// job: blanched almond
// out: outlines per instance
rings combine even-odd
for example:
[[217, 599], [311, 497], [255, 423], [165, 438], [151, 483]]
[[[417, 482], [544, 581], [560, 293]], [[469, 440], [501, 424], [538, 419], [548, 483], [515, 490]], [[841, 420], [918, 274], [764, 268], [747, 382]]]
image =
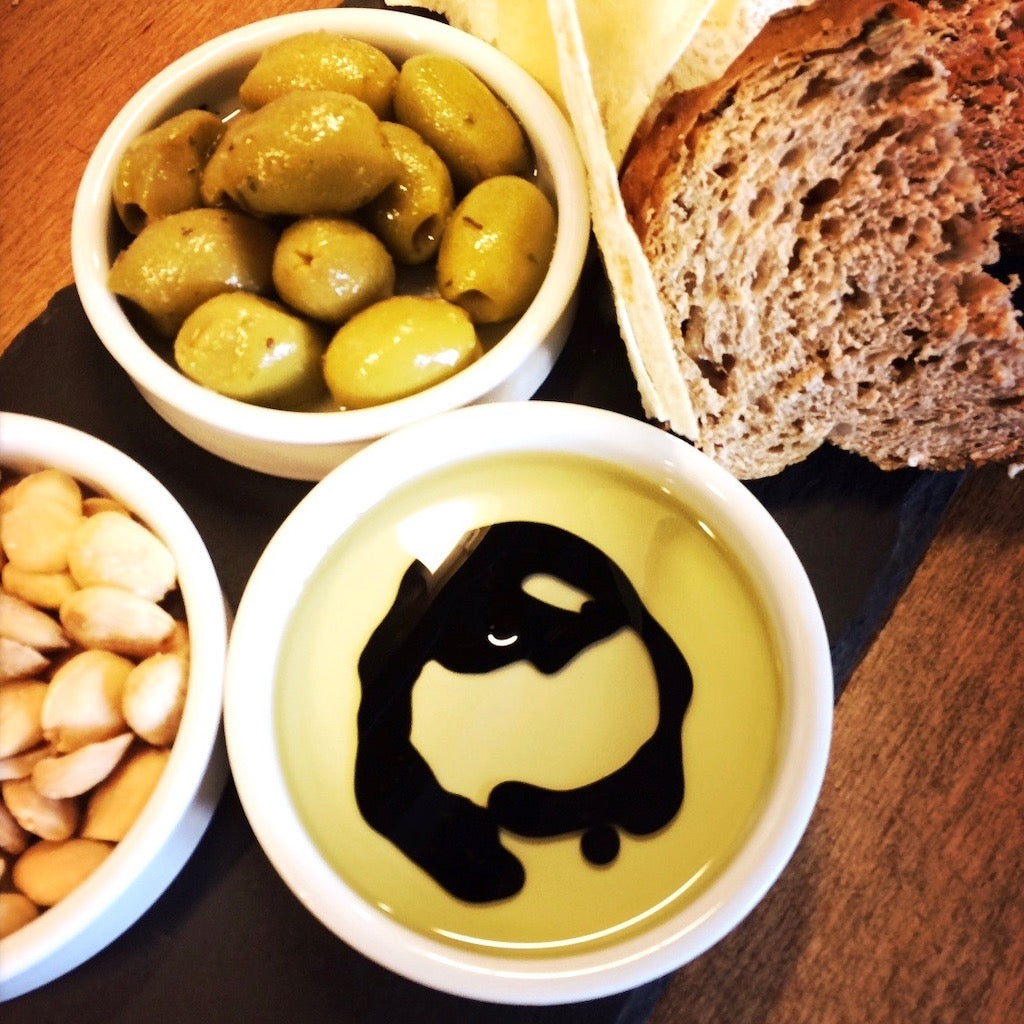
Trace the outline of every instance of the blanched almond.
[[69, 597], [60, 608], [59, 617], [66, 631], [77, 642], [86, 648], [101, 648], [132, 657], [145, 657], [158, 651], [174, 630], [175, 622], [172, 616], [153, 601], [118, 587], [106, 586], [91, 586], [81, 589]]
[[170, 751], [165, 748], [143, 747], [130, 754], [94, 792], [88, 801], [80, 835], [84, 837], [115, 842], [122, 840], [140, 813], [154, 790], [167, 763]]
[[35, 648], [0, 636], [0, 683], [12, 679], [27, 679], [31, 676], [39, 676], [49, 667], [50, 659]]
[[114, 511], [101, 511], [83, 520], [71, 539], [68, 550], [68, 564], [71, 574], [80, 587], [108, 585], [121, 587], [154, 601], [160, 601], [176, 583], [176, 566], [174, 558], [164, 543], [148, 528], [134, 519]]
[[74, 838], [63, 842], [47, 841], [37, 843], [27, 849], [14, 864], [12, 878], [16, 887], [27, 897], [39, 906], [46, 907], [53, 906], [77, 887], [104, 861], [111, 851], [109, 844], [88, 839]]
[[77, 801], [70, 799], [52, 799], [44, 796], [36, 790], [30, 778], [6, 781], [0, 785], [4, 803], [19, 825], [28, 832], [42, 839], [61, 840], [69, 838], [75, 833], [80, 815]]
[[0, 939], [12, 934], [37, 917], [40, 912], [34, 902], [20, 892], [1, 892], [0, 897]]
[[187, 687], [187, 662], [182, 656], [172, 653], [159, 653], [144, 660], [133, 669], [126, 680], [122, 696], [122, 711], [127, 722], [138, 736], [155, 746], [167, 746], [174, 740], [182, 716]]
[[3, 802], [0, 802], [0, 850], [11, 855], [18, 855], [29, 845], [30, 837]]
[[47, 498], [33, 497], [17, 502], [0, 516], [0, 539], [9, 562], [27, 571], [40, 572], [61, 572], [67, 567], [67, 552], [70, 539], [82, 520], [81, 514], [58, 502]]
[[7, 592], [21, 598], [38, 608], [53, 610], [57, 610], [66, 598], [79, 588], [68, 572], [45, 573], [30, 572], [9, 563], [0, 572], [0, 581]]
[[88, 744], [67, 754], [51, 756], [38, 761], [32, 770], [31, 781], [39, 793], [52, 799], [60, 799], [80, 796], [101, 782], [110, 774], [126, 752], [134, 737], [130, 731], [106, 740]]
[[0, 782], [15, 779], [26, 778], [30, 776], [35, 765], [39, 760], [54, 755], [54, 749], [46, 743], [20, 753], [0, 758]]
[[74, 477], [61, 470], [50, 468], [46, 468], [27, 474], [4, 491], [0, 511], [3, 511], [19, 502], [33, 499], [42, 499], [54, 501], [65, 506], [76, 513], [82, 513], [83, 498], [80, 486]]
[[187, 663], [190, 656], [190, 639], [188, 627], [185, 621], [176, 620], [174, 629], [161, 646], [159, 653], [176, 654], [183, 658]]
[[128, 509], [120, 502], [113, 498], [106, 496], [90, 496], [83, 499], [82, 510], [84, 516], [91, 516], [103, 511], [113, 511], [128, 516], [132, 515]]
[[67, 648], [70, 644], [68, 638], [60, 624], [48, 614], [21, 598], [0, 589], [0, 636], [17, 641], [41, 651], [47, 651]]
[[40, 674], [50, 665], [49, 659], [34, 648], [19, 642], [0, 636], [0, 681], [17, 680]]
[[43, 740], [42, 711], [48, 691], [48, 684], [39, 680], [27, 679], [23, 680], [5, 681], [0, 688], [0, 757], [4, 758], [28, 750]]
[[44, 737], [60, 752], [66, 753], [92, 742], [108, 739], [125, 731], [125, 723], [121, 707], [124, 684], [134, 665], [130, 660], [107, 650], [90, 649], [73, 656], [54, 672], [42, 706], [41, 719]]

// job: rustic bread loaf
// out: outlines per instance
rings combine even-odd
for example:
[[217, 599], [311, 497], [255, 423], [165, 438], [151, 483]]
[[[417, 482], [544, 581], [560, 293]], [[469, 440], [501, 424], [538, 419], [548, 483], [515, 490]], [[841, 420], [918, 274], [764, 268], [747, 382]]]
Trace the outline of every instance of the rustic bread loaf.
[[622, 192], [628, 213], [649, 259], [698, 420], [697, 444], [742, 479], [771, 475], [829, 441], [866, 456], [882, 467], [958, 468], [972, 462], [1024, 460], [1024, 337], [1007, 287], [983, 269], [997, 257], [997, 222], [981, 213], [983, 194], [959, 137], [961, 115], [918, 9], [903, 0], [827, 0], [775, 17], [719, 81], [670, 99], [646, 136], [636, 141], [622, 175]]

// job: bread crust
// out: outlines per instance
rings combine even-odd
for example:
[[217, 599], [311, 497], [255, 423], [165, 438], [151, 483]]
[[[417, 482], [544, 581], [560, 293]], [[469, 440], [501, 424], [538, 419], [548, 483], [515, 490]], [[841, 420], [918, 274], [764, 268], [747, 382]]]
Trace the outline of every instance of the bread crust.
[[907, 0], [853, 0], [841, 3], [829, 2], [788, 9], [771, 18], [751, 43], [732, 63], [722, 77], [700, 88], [679, 93], [669, 97], [644, 137], [633, 139], [623, 162], [621, 189], [626, 208], [642, 241], [651, 210], [658, 209], [665, 199], [665, 190], [671, 187], [671, 168], [678, 160], [680, 149], [693, 147], [693, 133], [713, 118], [723, 105], [728, 104], [737, 84], [754, 68], [776, 61], [781, 53], [815, 54], [842, 47], [864, 31], [864, 26], [871, 21], [899, 17], [918, 23], [922, 17], [921, 9]]
[[1024, 461], [1024, 337], [1007, 288], [983, 269], [998, 256], [997, 223], [982, 213], [984, 195], [959, 142], [960, 114], [946, 87], [946, 72], [932, 51], [920, 8], [902, 0], [827, 0], [775, 17], [718, 82], [671, 98], [645, 137], [635, 140], [621, 180], [624, 203], [653, 269], [678, 359], [695, 363], [702, 375], [691, 396], [699, 421], [698, 445], [742, 478], [771, 475], [830, 440], [887, 468], [910, 465], [952, 470], [977, 461]]
[[950, 91], [963, 109], [962, 137], [984, 191], [986, 212], [1000, 220], [1003, 231], [1011, 235], [1024, 236], [1024, 0], [920, 0], [934, 52], [949, 72]]

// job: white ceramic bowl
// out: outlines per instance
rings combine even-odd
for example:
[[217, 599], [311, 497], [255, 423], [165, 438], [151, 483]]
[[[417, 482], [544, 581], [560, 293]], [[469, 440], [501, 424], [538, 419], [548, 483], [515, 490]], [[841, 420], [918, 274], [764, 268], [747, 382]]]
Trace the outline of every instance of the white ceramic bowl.
[[[666, 974], [715, 944], [753, 908], [783, 869], [802, 836], [821, 786], [830, 742], [833, 692], [829, 649], [818, 605], [803, 568], [774, 520], [740, 483], [681, 440], [644, 423], [603, 410], [533, 401], [457, 409], [380, 440], [344, 463], [313, 488], [273, 538], [253, 573], [236, 616], [229, 652], [225, 696], [225, 729], [233, 776], [255, 833], [279, 873], [306, 907], [343, 940], [397, 973], [450, 993], [496, 1002], [544, 1004], [593, 999]], [[679, 816], [650, 840], [661, 844], [685, 814], [726, 814], [723, 793], [758, 792], [735, 846], [704, 876], [669, 878], [669, 890], [692, 885], [694, 894], [639, 913], [650, 921], [599, 941], [551, 943], [543, 935], [527, 957], [515, 952], [516, 941], [446, 942], [447, 920], [409, 925], [389, 896], [374, 895], [347, 866], [348, 850], [368, 841], [365, 864], [377, 864], [397, 901], [424, 879], [351, 812], [360, 689], [359, 652], [395, 596], [402, 574], [404, 537], [422, 561], [436, 539], [435, 568], [467, 524], [533, 517], [541, 522], [579, 523], [626, 572], [654, 583], [650, 598], [636, 579], [634, 585], [671, 628], [694, 672], [695, 698], [684, 724], [687, 787]], [[778, 731], [765, 747], [755, 740], [763, 695], [736, 704], [749, 730], [733, 752], [739, 761], [756, 756], [764, 766], [763, 790], [716, 789], [715, 779], [733, 772], [699, 764], [729, 742], [732, 718], [704, 717], [717, 701], [706, 675], [720, 658], [726, 667], [748, 641], [738, 618], [685, 625], [717, 593], [711, 579], [676, 577], [675, 539], [703, 534], [716, 537], [754, 592], [778, 658]], [[616, 489], [619, 472], [652, 482], [657, 516], [638, 515]], [[515, 737], [534, 735], [521, 703], [510, 702], [497, 729]], [[676, 854], [624, 838], [618, 867], [647, 848], [663, 870], [674, 870]], [[610, 727], [632, 714], [633, 690], [598, 709], [598, 721]], [[572, 711], [539, 743], [542, 759], [576, 729]], [[302, 620], [310, 593], [331, 594], [338, 607]], [[446, 746], [422, 732], [415, 742], [444, 761]], [[419, 519], [417, 488], [440, 503]], [[425, 729], [462, 712], [453, 704], [435, 720], [424, 711]], [[487, 472], [497, 464], [525, 467], [488, 482]], [[460, 474], [468, 465], [483, 474], [463, 492]], [[650, 772], [636, 801], [642, 805], [659, 780]], [[477, 741], [471, 730], [451, 737], [450, 748]], [[549, 456], [556, 459], [555, 475], [532, 474]], [[547, 890], [572, 895], [576, 883], [570, 879]], [[713, 733], [710, 743], [696, 737], [697, 720]], [[478, 741], [469, 761], [485, 759], [488, 748]], [[583, 467], [599, 459], [597, 485]], [[590, 899], [582, 887], [567, 912]], [[743, 683], [734, 672], [721, 690]], [[325, 689], [302, 673], [326, 677]], [[586, 884], [602, 885], [598, 871]]]
[[[553, 101], [529, 75], [493, 47], [442, 23], [397, 11], [330, 9], [282, 15], [228, 33], [205, 44], [176, 61], [148, 83], [120, 111], [98, 143], [81, 182], [72, 222], [72, 255], [76, 284], [87, 316], [100, 339], [156, 411], [184, 435], [211, 452], [250, 468], [290, 478], [316, 480], [368, 441], [431, 414], [475, 402], [529, 398], [546, 377], [563, 346], [573, 318], [577, 285], [589, 240], [590, 219], [585, 174], [573, 134]], [[484, 357], [452, 378], [416, 395], [374, 408], [339, 412], [306, 413], [260, 408], [221, 396], [188, 380], [141, 339], [105, 281], [116, 250], [117, 217], [109, 197], [118, 161], [128, 143], [159, 121], [187, 107], [229, 97], [265, 47], [277, 40], [316, 28], [333, 30], [377, 44], [396, 60], [429, 50], [455, 56], [478, 74], [504, 100], [522, 123], [537, 158], [538, 182], [558, 206], [558, 232], [551, 268], [534, 302]]]
[[0, 999], [9, 999], [36, 988], [78, 966], [114, 940], [144, 913], [177, 875], [202, 837], [220, 796], [228, 772], [220, 725], [228, 615], [218, 579], [202, 538], [175, 498], [143, 467], [103, 441], [62, 424], [14, 413], [0, 413], [0, 464], [5, 470], [23, 473], [49, 467], [64, 470], [89, 487], [119, 499], [163, 539], [175, 557], [191, 642], [189, 688], [183, 715], [167, 766], [139, 818], [105, 861], [79, 887], [53, 907], [0, 942]]

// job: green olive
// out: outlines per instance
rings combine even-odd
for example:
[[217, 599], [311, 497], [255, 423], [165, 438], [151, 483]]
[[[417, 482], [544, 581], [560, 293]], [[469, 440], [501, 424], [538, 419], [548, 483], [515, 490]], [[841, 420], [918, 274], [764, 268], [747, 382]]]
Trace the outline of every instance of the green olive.
[[231, 200], [244, 210], [263, 215], [282, 214], [295, 216], [349, 213], [378, 195], [397, 176], [398, 164], [385, 139], [379, 119], [366, 104], [352, 96], [332, 91], [293, 92], [284, 95], [251, 112], [232, 119], [204, 171], [202, 186], [203, 201], [212, 206]]
[[174, 358], [180, 370], [193, 381], [229, 397], [253, 404], [289, 409], [309, 403], [322, 396], [324, 389], [321, 367], [325, 338], [320, 330], [270, 300], [244, 292], [218, 295], [202, 304], [183, 323], [174, 343]]
[[245, 106], [253, 110], [292, 90], [330, 90], [351, 94], [369, 105], [379, 117], [388, 117], [399, 70], [385, 53], [371, 44], [324, 30], [303, 33], [267, 46], [239, 89], [239, 97]]
[[193, 109], [174, 116], [134, 140], [126, 149], [118, 165], [113, 187], [113, 200], [121, 220], [130, 232], [137, 235], [151, 220], [202, 205], [200, 183], [203, 168], [224, 130], [223, 121], [208, 111]]
[[169, 215], [151, 223], [116, 257], [108, 276], [108, 285], [114, 293], [134, 303], [148, 315], [157, 331], [172, 338], [187, 315], [203, 302], [217, 294], [234, 290], [268, 292], [272, 283], [272, 262], [277, 236], [267, 225], [244, 214], [228, 210], [202, 208]]
[[399, 399], [414, 394], [450, 377], [478, 358], [482, 350], [471, 321], [462, 309], [436, 297], [396, 296], [363, 310], [340, 328], [329, 343], [324, 359], [324, 376], [335, 403], [344, 408], [363, 408]]
[[556, 230], [556, 215], [552, 204], [536, 185], [516, 176], [499, 176], [483, 182], [468, 193], [454, 212], [442, 239], [437, 262], [437, 282], [441, 296], [466, 309], [475, 323], [494, 323], [520, 315], [529, 306], [540, 287], [552, 259]]
[[395, 266], [387, 248], [374, 234], [350, 220], [334, 218], [305, 218], [288, 226], [283, 232], [274, 254], [273, 279], [279, 297], [296, 311], [326, 322], [339, 324], [370, 304], [392, 296], [395, 283]]
[[454, 205], [454, 193], [450, 173], [441, 158], [415, 131], [401, 124], [384, 122], [382, 126], [387, 139], [400, 164], [399, 176], [367, 207], [365, 215], [368, 223], [387, 246], [396, 260], [407, 265], [420, 265], [435, 256], [444, 229]]
[[529, 150], [520, 125], [506, 106], [480, 78], [458, 60], [441, 55], [419, 54], [408, 59], [401, 68], [394, 96], [395, 119], [416, 131], [437, 151], [448, 166], [457, 185], [465, 191], [489, 176], [504, 174], [527, 174], [530, 168]]

